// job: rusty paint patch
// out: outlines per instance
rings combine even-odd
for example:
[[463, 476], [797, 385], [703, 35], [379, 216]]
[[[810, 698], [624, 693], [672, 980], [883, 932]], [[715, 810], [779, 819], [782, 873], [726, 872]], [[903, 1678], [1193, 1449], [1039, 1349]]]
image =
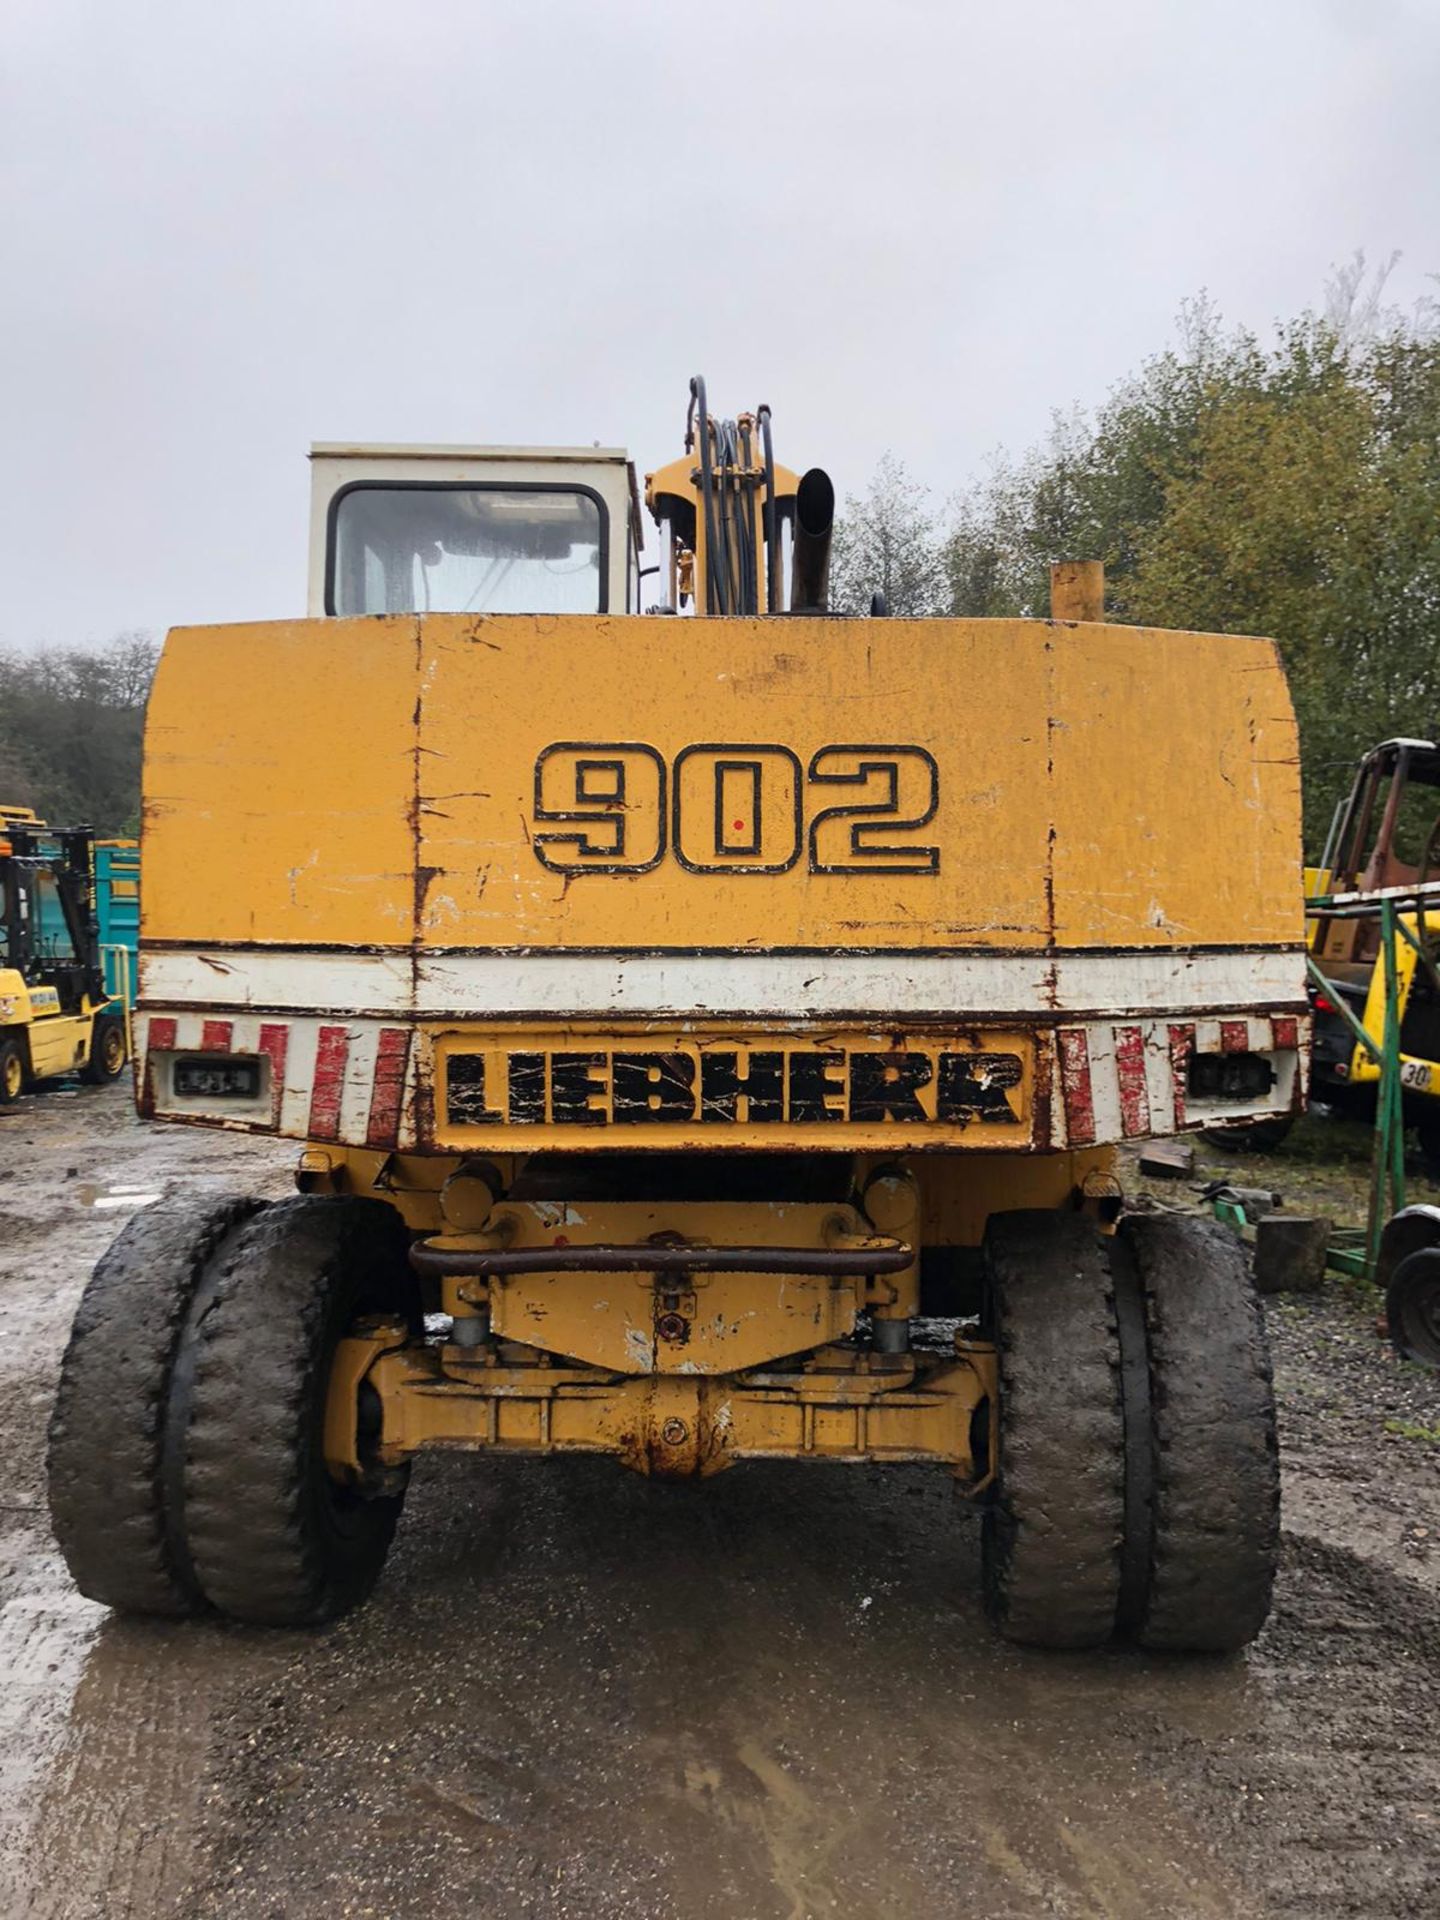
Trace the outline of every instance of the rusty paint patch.
[[1126, 1026], [1115, 1029], [1115, 1057], [1122, 1130], [1125, 1138], [1134, 1139], [1147, 1135], [1150, 1127], [1143, 1030], [1138, 1026]]
[[177, 1032], [177, 1021], [174, 1017], [158, 1016], [149, 1020], [145, 1064], [138, 1106], [142, 1117], [153, 1117], [156, 1106], [153, 1066], [153, 1055], [157, 1052], [174, 1051]]
[[278, 1130], [281, 1118], [289, 1034], [289, 1025], [265, 1023], [259, 1028], [258, 1051], [270, 1060], [273, 1126]]
[[1187, 1125], [1186, 1106], [1188, 1064], [1195, 1047], [1195, 1026], [1188, 1024], [1171, 1024], [1168, 1028], [1168, 1041], [1172, 1081], [1174, 1125], [1178, 1131]]
[[416, 1143], [421, 1151], [433, 1151], [436, 1143], [436, 1096], [434, 1055], [430, 1047], [422, 1046], [418, 1055], [416, 1079], [413, 1100], [413, 1124]]
[[1044, 1148], [1053, 1144], [1053, 1113], [1054, 1091], [1053, 1058], [1048, 1048], [1037, 1044], [1033, 1058], [1032, 1110], [1032, 1144], [1037, 1148]]
[[1271, 1020], [1273, 1044], [1276, 1051], [1298, 1051], [1299, 1043], [1299, 1029], [1298, 1020], [1292, 1016], [1275, 1016]]
[[380, 1030], [366, 1137], [367, 1145], [378, 1147], [395, 1146], [411, 1042], [410, 1029], [386, 1026]]
[[347, 1027], [326, 1025], [319, 1030], [314, 1081], [308, 1130], [311, 1139], [333, 1141], [338, 1138], [343, 1084], [349, 1048], [349, 1032]]
[[1067, 1122], [1067, 1144], [1072, 1147], [1095, 1144], [1096, 1128], [1087, 1035], [1081, 1029], [1062, 1029], [1057, 1036], [1060, 1059], [1062, 1090]]

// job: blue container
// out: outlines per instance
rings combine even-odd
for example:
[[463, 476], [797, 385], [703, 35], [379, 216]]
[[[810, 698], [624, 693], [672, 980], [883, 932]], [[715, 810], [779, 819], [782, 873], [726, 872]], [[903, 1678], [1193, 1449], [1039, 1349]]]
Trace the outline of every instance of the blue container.
[[[138, 843], [128, 841], [96, 842], [92, 853], [100, 957], [108, 995], [133, 1007], [135, 998], [138, 950], [140, 853]], [[43, 875], [35, 891], [37, 951], [42, 957], [70, 958], [74, 949], [53, 880]], [[44, 852], [59, 853], [59, 842], [46, 838], [40, 843]]]
[[139, 931], [140, 849], [135, 842], [98, 842], [94, 850], [95, 894], [101, 956], [108, 992], [132, 1006], [135, 1000]]

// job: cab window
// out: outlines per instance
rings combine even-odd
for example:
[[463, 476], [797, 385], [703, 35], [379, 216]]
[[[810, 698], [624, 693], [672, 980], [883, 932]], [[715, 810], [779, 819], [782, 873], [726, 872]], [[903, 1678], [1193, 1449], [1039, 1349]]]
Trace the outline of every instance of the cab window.
[[[1419, 873], [1434, 835], [1436, 852], [1440, 852], [1440, 787], [1435, 770], [1417, 768], [1411, 770], [1399, 800], [1392, 846], [1394, 857], [1403, 864]], [[1434, 869], [1437, 863], [1432, 852], [1430, 878], [1440, 878]]]
[[30, 908], [34, 917], [31, 932], [37, 961], [74, 961], [77, 957], [74, 943], [54, 875], [41, 869], [34, 874]]
[[359, 483], [340, 492], [331, 508], [327, 608], [336, 615], [418, 612], [534, 613], [593, 613], [605, 610], [606, 513], [600, 498], [588, 489], [538, 486]]

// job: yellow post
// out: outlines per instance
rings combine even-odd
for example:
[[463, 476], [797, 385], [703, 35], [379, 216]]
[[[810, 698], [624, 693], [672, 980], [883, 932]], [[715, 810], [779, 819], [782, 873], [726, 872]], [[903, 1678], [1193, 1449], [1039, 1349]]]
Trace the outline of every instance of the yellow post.
[[1051, 619], [1059, 621], [1104, 622], [1104, 564], [1099, 561], [1060, 561], [1051, 566]]

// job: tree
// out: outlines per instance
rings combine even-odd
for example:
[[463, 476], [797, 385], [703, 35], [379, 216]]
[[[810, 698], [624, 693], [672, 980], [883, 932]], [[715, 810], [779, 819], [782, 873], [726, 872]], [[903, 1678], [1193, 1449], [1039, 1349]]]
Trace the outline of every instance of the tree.
[[938, 521], [930, 507], [928, 490], [910, 479], [901, 462], [888, 452], [880, 460], [863, 499], [848, 497], [832, 538], [830, 603], [839, 613], [869, 613], [873, 595], [882, 594], [891, 616], [926, 616], [948, 611], [949, 596]]
[[78, 649], [48, 649], [32, 654], [0, 653], [0, 801], [32, 807], [53, 826], [91, 825], [104, 834], [133, 834], [139, 827], [141, 753], [145, 704], [159, 649], [147, 635], [128, 632], [97, 653]]
[[1347, 771], [1361, 751], [1386, 735], [1434, 733], [1440, 705], [1440, 345], [1393, 335], [1349, 348], [1318, 325], [1293, 328], [1273, 355], [1268, 392], [1231, 396], [1202, 423], [1191, 471], [1170, 479], [1163, 513], [1145, 533], [1128, 593], [1131, 617], [1147, 623], [1247, 631], [1274, 636], [1280, 644], [1300, 725], [1308, 843], [1317, 849]]
[[960, 496], [945, 554], [954, 612], [981, 615], [1042, 615], [1048, 611], [1050, 563], [1059, 558], [1100, 558], [1106, 564], [1110, 609], [1119, 618], [1128, 618], [1126, 592], [1144, 531], [1164, 514], [1167, 486], [1192, 460], [1199, 425], [1225, 394], [1260, 390], [1263, 362], [1254, 338], [1240, 330], [1227, 332], [1210, 300], [1202, 295], [1180, 309], [1180, 348], [1158, 354], [1118, 386], [1093, 417], [1079, 408], [1055, 414], [1046, 441], [1017, 459], [1002, 453], [992, 456], [989, 475]]
[[1151, 625], [1257, 633], [1274, 637], [1282, 648], [1300, 725], [1308, 843], [1316, 851], [1347, 772], [1360, 752], [1387, 734], [1432, 735], [1440, 719], [1440, 334], [1431, 299], [1407, 316], [1382, 304], [1389, 264], [1368, 285], [1361, 255], [1329, 284], [1324, 310], [1279, 327], [1268, 345], [1242, 330], [1227, 331], [1203, 298], [1182, 312], [1181, 341], [1120, 384], [1094, 415], [1057, 416], [1046, 443], [1017, 459], [997, 456], [986, 479], [960, 497], [944, 551], [954, 612], [985, 615], [1045, 613], [1050, 562], [1066, 557], [1104, 560], [1110, 617]]

